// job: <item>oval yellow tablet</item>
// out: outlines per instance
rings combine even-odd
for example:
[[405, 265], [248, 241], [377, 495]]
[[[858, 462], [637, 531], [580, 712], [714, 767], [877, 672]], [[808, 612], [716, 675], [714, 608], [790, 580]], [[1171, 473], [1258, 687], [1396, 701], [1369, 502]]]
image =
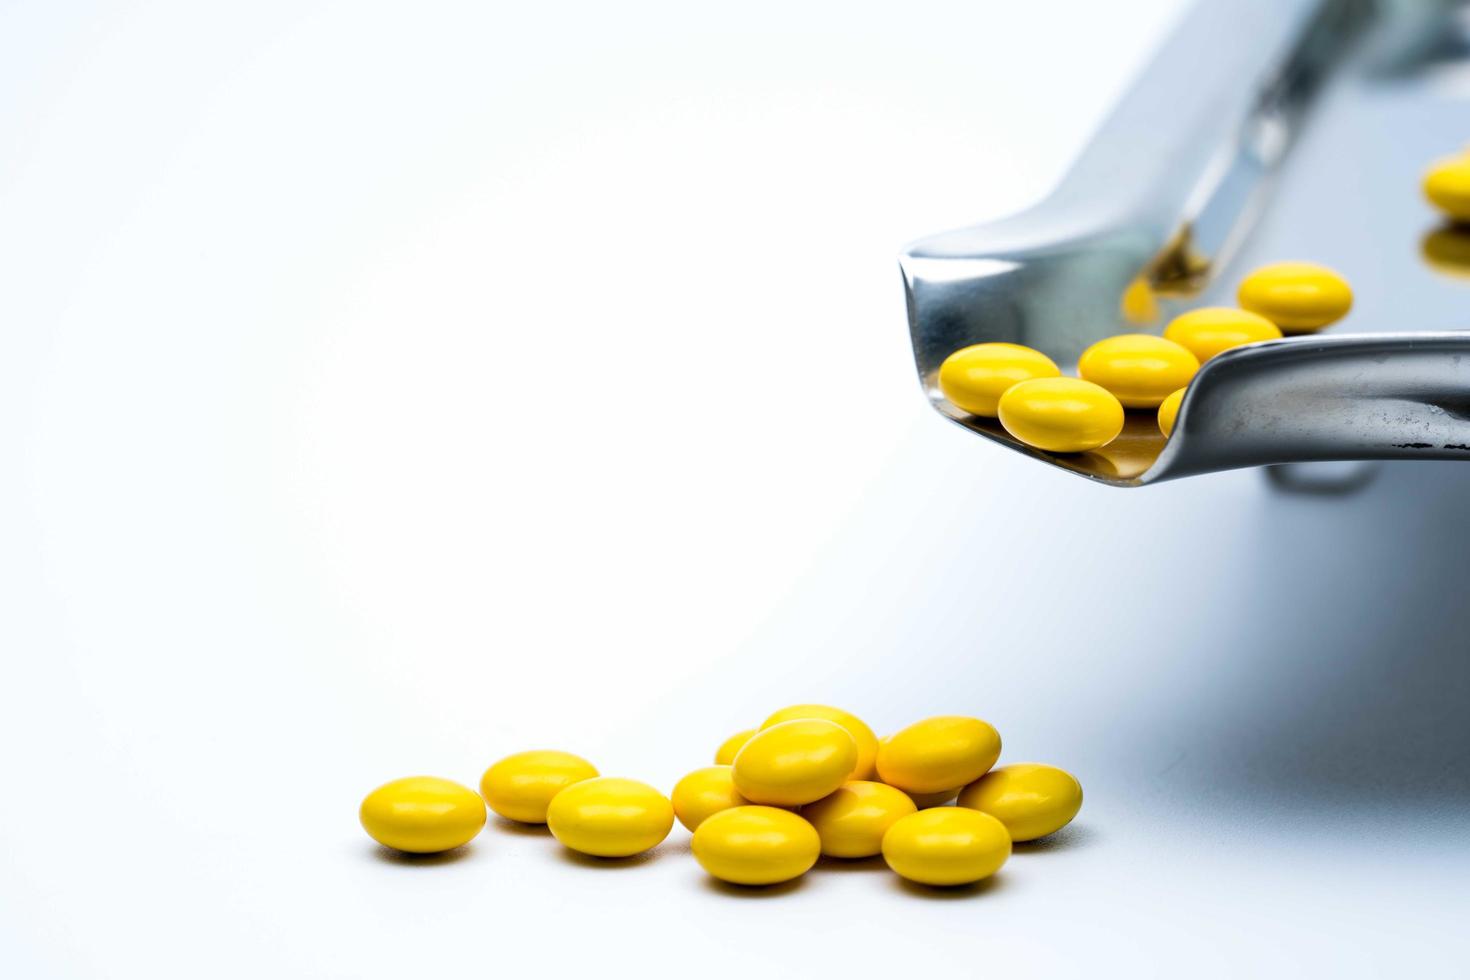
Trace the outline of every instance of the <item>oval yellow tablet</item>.
[[872, 778], [874, 762], [877, 752], [878, 740], [871, 728], [858, 717], [842, 709], [818, 704], [803, 704], [784, 708], [774, 713], [763, 722], [762, 729], [787, 721], [802, 719], [822, 719], [834, 722], [844, 728], [854, 739], [858, 752], [858, 763], [848, 779], [863, 780]]
[[717, 765], [696, 770], [683, 777], [675, 786], [670, 796], [676, 817], [688, 830], [693, 831], [712, 814], [732, 807], [745, 805], [749, 802], [738, 793], [734, 785], [731, 767], [727, 765]]
[[556, 794], [573, 783], [598, 776], [598, 771], [590, 762], [576, 755], [558, 751], [536, 750], [513, 754], [496, 762], [485, 771], [480, 782], [481, 793], [493, 811], [510, 820], [538, 824], [545, 823], [547, 807]]
[[1158, 425], [1160, 430], [1166, 437], [1171, 436], [1178, 413], [1187, 388], [1180, 388], [1168, 396], [1160, 406], [1158, 412]]
[[738, 732], [728, 738], [718, 747], [714, 760], [717, 765], [731, 765], [742, 746], [756, 733], [756, 728]]
[[811, 823], [821, 838], [821, 853], [830, 857], [847, 858], [871, 857], [880, 853], [883, 835], [891, 825], [903, 816], [916, 812], [917, 806], [905, 793], [889, 785], [870, 781], [850, 781], [826, 797], [804, 807], [800, 814]]
[[702, 822], [694, 833], [691, 846], [695, 858], [708, 873], [721, 880], [742, 885], [769, 885], [795, 879], [810, 869], [819, 857], [821, 843], [817, 832], [804, 818], [785, 810], [761, 805], [747, 805], [719, 811]]
[[1164, 337], [1186, 348], [1202, 363], [1226, 350], [1250, 343], [1282, 338], [1282, 331], [1271, 321], [1251, 311], [1225, 307], [1207, 307], [1189, 311], [1173, 319], [1165, 328]]
[[1470, 153], [1461, 156], [1443, 158], [1435, 162], [1424, 176], [1422, 185], [1424, 194], [1431, 204], [1452, 220], [1458, 222], [1470, 222]]
[[1350, 310], [1353, 299], [1350, 287], [1342, 276], [1325, 266], [1302, 262], [1283, 262], [1261, 267], [1249, 274], [1239, 286], [1237, 297], [1240, 306], [1273, 321], [1286, 335], [1314, 332], [1342, 318]]
[[599, 857], [627, 857], [648, 850], [664, 840], [672, 827], [675, 817], [671, 802], [654, 788], [638, 781], [611, 777], [598, 777], [575, 783], [556, 795], [547, 810], [547, 826], [558, 841], [571, 850]]
[[436, 853], [464, 845], [478, 834], [486, 822], [485, 802], [471, 789], [455, 782], [437, 777], [418, 776], [394, 780], [375, 789], [362, 802], [359, 815], [362, 826], [372, 838], [385, 846], [409, 853]]
[[1000, 399], [998, 418], [1006, 431], [1025, 444], [1051, 452], [1083, 452], [1104, 446], [1118, 436], [1124, 426], [1124, 410], [1118, 399], [1105, 389], [1088, 381], [1069, 378], [1052, 378], [1022, 382], [1009, 389]]
[[999, 398], [1012, 385], [1028, 379], [1060, 376], [1060, 370], [1052, 360], [1034, 349], [1013, 343], [993, 342], [968, 346], [952, 353], [941, 365], [938, 376], [939, 386], [946, 399], [969, 414], [995, 418]]
[[948, 886], [967, 884], [984, 879], [998, 871], [1011, 854], [1011, 840], [1003, 824], [987, 813], [959, 807], [925, 809], [899, 819], [889, 828], [882, 841], [882, 853], [887, 864], [903, 878], [927, 885]]
[[856, 742], [846, 729], [834, 722], [820, 719], [804, 719], [784, 722], [758, 731], [737, 755], [733, 765], [733, 779], [738, 792], [751, 802], [783, 806], [798, 806], [818, 800], [837, 789], [854, 769], [858, 758]]
[[932, 793], [972, 782], [991, 768], [998, 759], [1001, 749], [1000, 735], [993, 726], [980, 719], [960, 716], [940, 716], [918, 722], [892, 735], [880, 745], [877, 768], [882, 781], [907, 792]]
[[1081, 785], [1075, 777], [1061, 769], [1043, 764], [1021, 763], [996, 768], [965, 788], [959, 796], [958, 806], [990, 814], [1003, 823], [1013, 841], [1030, 841], [1055, 832], [1070, 822], [1080, 809], [1083, 797]]
[[1199, 360], [1186, 348], [1172, 340], [1148, 334], [1123, 334], [1098, 341], [1086, 349], [1079, 360], [1078, 371], [1081, 377], [1108, 390], [1127, 408], [1156, 408], [1170, 392], [1187, 384], [1199, 369]]

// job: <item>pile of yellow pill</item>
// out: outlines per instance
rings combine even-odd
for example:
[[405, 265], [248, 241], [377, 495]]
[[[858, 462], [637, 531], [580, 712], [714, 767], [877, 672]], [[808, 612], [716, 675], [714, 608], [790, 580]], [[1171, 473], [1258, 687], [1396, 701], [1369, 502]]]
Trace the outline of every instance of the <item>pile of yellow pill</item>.
[[[1166, 438], [1172, 433], [1188, 385], [1204, 362], [1236, 347], [1320, 330], [1345, 316], [1352, 306], [1352, 292], [1344, 277], [1324, 266], [1301, 262], [1283, 262], [1257, 268], [1240, 282], [1236, 307], [1211, 307], [1189, 310], [1170, 321], [1161, 335], [1130, 333], [1109, 337], [1090, 345], [1079, 357], [1076, 378], [1065, 377], [1056, 363], [1039, 351], [1014, 343], [989, 342], [967, 346], [948, 355], [936, 375], [940, 394], [960, 411], [979, 418], [994, 418], [1015, 439], [1034, 448], [1055, 453], [1082, 453], [1107, 447], [1124, 431], [1127, 411], [1156, 412], [1159, 429]], [[1470, 215], [1470, 158], [1456, 161], [1454, 173], [1437, 179], [1430, 199], [1453, 203], [1454, 180], [1463, 180], [1465, 214]], [[1144, 314], [1136, 295], [1142, 281], [1136, 279], [1124, 299], [1125, 315], [1135, 320]]]
[[713, 765], [694, 769], [677, 782], [668, 796], [645, 782], [601, 775], [590, 761], [567, 752], [542, 750], [514, 753], [492, 764], [480, 779], [480, 794], [453, 781], [432, 777], [399, 778], [372, 791], [361, 804], [359, 821], [370, 836], [387, 847], [413, 854], [438, 853], [468, 844], [486, 824], [486, 806], [508, 821], [543, 825], [566, 849], [599, 858], [626, 858], [649, 851], [664, 841], [677, 821], [690, 832], [692, 857], [715, 879], [742, 886], [766, 886], [794, 880], [810, 871], [823, 857], [837, 862], [880, 857], [896, 874], [912, 882], [937, 887], [970, 884], [992, 876], [1011, 856], [1014, 843], [1040, 839], [1065, 827], [1081, 809], [1082, 789], [1076, 778], [1059, 768], [1029, 762], [996, 767], [1003, 746], [997, 729], [978, 717], [942, 716], [921, 720], [881, 740], [858, 716], [831, 706], [801, 703], [770, 714], [759, 728], [737, 732], [716, 749]]

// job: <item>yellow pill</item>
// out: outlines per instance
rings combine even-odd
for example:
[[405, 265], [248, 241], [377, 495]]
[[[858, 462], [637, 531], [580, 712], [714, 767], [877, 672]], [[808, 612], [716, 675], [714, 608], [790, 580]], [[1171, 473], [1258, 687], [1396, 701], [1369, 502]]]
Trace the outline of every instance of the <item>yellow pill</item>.
[[435, 777], [419, 776], [395, 780], [375, 789], [362, 802], [359, 816], [363, 827], [372, 838], [385, 846], [409, 853], [436, 853], [464, 845], [478, 834], [486, 822], [485, 802], [471, 789], [452, 781]]
[[1458, 222], [1470, 222], [1470, 154], [1437, 160], [1426, 173], [1422, 185], [1424, 194], [1431, 203], [1449, 218]]
[[1421, 240], [1421, 255], [1429, 266], [1435, 271], [1459, 278], [1470, 278], [1470, 225], [1450, 225], [1432, 230]]
[[573, 754], [556, 751], [537, 750], [518, 753], [503, 758], [488, 768], [483, 775], [480, 784], [481, 793], [492, 810], [507, 819], [528, 823], [541, 824], [546, 822], [547, 807], [557, 793], [576, 782], [599, 776], [598, 771], [590, 762]]
[[960, 716], [939, 716], [915, 723], [889, 737], [880, 747], [876, 766], [882, 781], [907, 792], [933, 793], [973, 782], [995, 765], [1001, 750], [1001, 739], [995, 728], [983, 720]]
[[1282, 338], [1282, 332], [1274, 323], [1264, 317], [1246, 310], [1224, 307], [1206, 307], [1187, 312], [1173, 319], [1165, 328], [1164, 337], [1186, 348], [1202, 363], [1226, 350], [1249, 343]]
[[720, 811], [704, 821], [694, 833], [691, 846], [695, 858], [708, 873], [721, 880], [742, 885], [769, 885], [795, 879], [810, 869], [819, 857], [821, 843], [818, 833], [805, 819], [788, 811], [768, 806], [748, 805]]
[[1338, 273], [1322, 265], [1300, 262], [1283, 262], [1259, 268], [1246, 277], [1239, 286], [1237, 297], [1240, 306], [1273, 321], [1286, 335], [1314, 332], [1342, 318], [1350, 310], [1353, 299], [1349, 285]]
[[857, 858], [874, 856], [880, 853], [884, 833], [897, 819], [917, 811], [917, 807], [907, 795], [892, 786], [872, 781], [850, 781], [828, 796], [803, 808], [800, 814], [814, 826], [821, 838], [821, 854], [839, 858]]
[[1013, 841], [1030, 841], [1053, 833], [1072, 821], [1081, 807], [1083, 797], [1081, 785], [1074, 776], [1058, 768], [1042, 764], [1022, 763], [996, 768], [965, 788], [960, 795], [957, 806], [990, 814], [1003, 823]]
[[957, 798], [963, 787], [954, 787], [949, 789], [930, 793], [909, 792], [907, 794], [918, 809], [926, 809], [941, 806]]
[[1012, 343], [993, 342], [973, 345], [954, 352], [941, 364], [938, 377], [940, 389], [950, 402], [970, 414], [995, 418], [999, 398], [1011, 386], [1021, 381], [1037, 378], [1059, 377], [1061, 372], [1053, 361], [1036, 350]]
[[1086, 349], [1079, 360], [1078, 371], [1081, 377], [1108, 390], [1127, 408], [1156, 408], [1170, 392], [1187, 384], [1199, 369], [1199, 360], [1188, 349], [1172, 340], [1148, 334], [1123, 334], [1098, 341]]
[[761, 730], [741, 749], [733, 764], [733, 779], [738, 792], [751, 802], [781, 806], [798, 806], [818, 800], [837, 789], [854, 769], [858, 758], [856, 742], [846, 729], [833, 722], [820, 719], [804, 719], [784, 722]]
[[762, 730], [786, 721], [804, 719], [821, 719], [831, 721], [841, 726], [853, 737], [858, 749], [858, 763], [848, 778], [854, 780], [871, 779], [878, 746], [878, 739], [870, 727], [856, 716], [839, 708], [816, 704], [803, 704], [784, 708], [774, 713], [762, 723]]
[[696, 770], [683, 777], [674, 787], [671, 798], [676, 817], [688, 830], [693, 831], [706, 819], [716, 812], [738, 806], [746, 805], [748, 801], [738, 793], [733, 782], [731, 766], [727, 765], [717, 765]]
[[1052, 378], [1022, 382], [1009, 389], [1001, 398], [998, 411], [999, 420], [1007, 432], [1025, 444], [1051, 452], [1082, 452], [1104, 446], [1118, 436], [1124, 426], [1124, 410], [1118, 399], [1105, 389], [1088, 381], [1069, 378]]
[[746, 742], [756, 733], [756, 729], [739, 731], [725, 740], [718, 748], [714, 760], [717, 765], [728, 765], [732, 764], [736, 755]]
[[972, 883], [993, 875], [1011, 855], [1011, 840], [1003, 824], [988, 814], [958, 806], [922, 810], [902, 818], [890, 827], [882, 840], [882, 854], [889, 867], [906, 879], [928, 885], [949, 886]]
[[1158, 412], [1158, 425], [1161, 432], [1167, 437], [1171, 435], [1179, 409], [1187, 389], [1180, 388], [1168, 396], [1160, 406]]
[[654, 788], [638, 781], [609, 777], [598, 777], [575, 783], [557, 794], [548, 808], [547, 824], [554, 837], [571, 850], [599, 857], [627, 857], [650, 849], [665, 839], [673, 825], [674, 813], [671, 802]]

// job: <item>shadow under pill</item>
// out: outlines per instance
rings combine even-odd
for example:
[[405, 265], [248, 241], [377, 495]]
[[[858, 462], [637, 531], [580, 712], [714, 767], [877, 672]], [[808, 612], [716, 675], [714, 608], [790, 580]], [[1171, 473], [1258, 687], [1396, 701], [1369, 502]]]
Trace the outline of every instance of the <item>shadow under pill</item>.
[[872, 871], [888, 871], [887, 865], [883, 858], [877, 855], [864, 858], [838, 858], [826, 856], [819, 858], [814, 870], [825, 872], [836, 872], [840, 873]]
[[1013, 853], [1017, 855], [1029, 855], [1068, 851], [1086, 846], [1098, 837], [1097, 832], [1088, 825], [1069, 824], [1056, 832], [1031, 841], [1013, 843]]
[[539, 824], [523, 823], [496, 816], [487, 824], [498, 832], [514, 836], [539, 837], [551, 837], [550, 831], [545, 824]]
[[805, 875], [789, 881], [768, 885], [742, 885], [725, 882], [704, 874], [702, 879], [706, 890], [725, 896], [742, 899], [767, 899], [787, 895], [805, 886]]
[[975, 883], [953, 886], [935, 886], [920, 884], [897, 876], [893, 877], [891, 887], [915, 897], [938, 901], [947, 901], [977, 898], [999, 891], [1006, 887], [1005, 880], [999, 873]]
[[598, 857], [577, 852], [562, 846], [558, 851], [559, 858], [565, 863], [601, 870], [619, 870], [647, 865], [658, 857], [661, 849], [657, 848], [627, 857]]
[[379, 844], [373, 844], [368, 847], [377, 860], [389, 864], [412, 867], [434, 867], [456, 863], [469, 857], [474, 849], [466, 845], [447, 851], [423, 854], [404, 852]]

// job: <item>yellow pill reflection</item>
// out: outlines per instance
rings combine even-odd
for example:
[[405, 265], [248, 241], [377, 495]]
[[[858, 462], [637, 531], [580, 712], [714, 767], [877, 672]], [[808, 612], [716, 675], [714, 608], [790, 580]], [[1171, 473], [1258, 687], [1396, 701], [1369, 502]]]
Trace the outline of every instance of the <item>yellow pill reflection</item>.
[[995, 728], [983, 720], [961, 716], [940, 716], [918, 722], [892, 735], [881, 744], [877, 760], [877, 769], [883, 782], [908, 792], [933, 793], [973, 782], [995, 765], [1001, 750], [1001, 738]]
[[1098, 448], [1112, 441], [1122, 431], [1125, 414], [1119, 400], [1102, 387], [1087, 381], [1068, 378], [1052, 378], [1026, 381], [1013, 386], [1001, 397], [998, 410], [999, 419], [1006, 431], [1025, 444], [1051, 452], [1082, 452]]
[[676, 817], [688, 830], [693, 831], [708, 817], [719, 811], [747, 804], [747, 800], [739, 794], [734, 785], [731, 767], [727, 765], [719, 765], [695, 770], [684, 777], [676, 784], [670, 797]]
[[819, 856], [821, 844], [817, 831], [803, 818], [791, 812], [768, 806], [750, 805], [720, 811], [706, 819], [694, 833], [690, 847], [698, 863], [715, 878], [741, 885], [770, 885], [798, 878], [812, 867]]
[[1461, 279], [1470, 278], [1470, 226], [1450, 224], [1430, 231], [1421, 240], [1421, 255], [1429, 266], [1436, 271]]
[[1080, 809], [1083, 797], [1081, 785], [1070, 773], [1052, 766], [1030, 763], [1020, 763], [996, 768], [965, 788], [960, 794], [957, 805], [990, 814], [1003, 823], [1013, 841], [1031, 841], [1055, 832], [1070, 822]]
[[1451, 219], [1458, 222], [1470, 222], [1470, 153], [1436, 161], [1426, 173], [1423, 179], [1423, 192], [1430, 203]]
[[1314, 332], [1342, 318], [1352, 308], [1352, 292], [1346, 280], [1332, 269], [1317, 264], [1301, 262], [1283, 262], [1259, 268], [1246, 277], [1239, 286], [1237, 297], [1240, 306], [1273, 322], [1287, 335]]
[[1187, 389], [1181, 388], [1170, 394], [1159, 407], [1158, 414], [1158, 425], [1161, 432], [1167, 437], [1171, 435], [1174, 427], [1178, 412]]
[[762, 729], [787, 721], [805, 719], [821, 719], [833, 722], [845, 729], [853, 738], [857, 746], [858, 760], [854, 770], [847, 778], [855, 780], [871, 779], [879, 741], [871, 728], [858, 717], [842, 709], [818, 704], [802, 704], [784, 708], [774, 713], [763, 722]]
[[538, 824], [545, 823], [547, 808], [553, 798], [562, 790], [576, 782], [598, 776], [598, 770], [585, 759], [567, 752], [538, 750], [513, 754], [496, 762], [485, 771], [480, 782], [481, 793], [493, 811], [510, 820]]
[[757, 732], [738, 753], [733, 764], [733, 779], [738, 792], [751, 802], [781, 806], [798, 806], [818, 800], [837, 789], [854, 769], [859, 758], [856, 742], [846, 729], [834, 722], [820, 719], [804, 719], [783, 722]]
[[976, 810], [956, 807], [944, 807], [919, 811], [895, 821], [882, 840], [882, 853], [887, 864], [903, 878], [928, 885], [947, 886], [966, 884], [984, 879], [999, 870], [1011, 854], [1011, 840], [1003, 824], [996, 818]]
[[916, 805], [905, 793], [889, 785], [870, 781], [850, 781], [828, 796], [803, 808], [801, 814], [817, 831], [820, 837], [822, 854], [839, 858], [858, 858], [880, 854], [883, 837], [889, 827], [900, 818], [917, 811]]
[[995, 417], [1000, 396], [1015, 383], [1035, 378], [1058, 377], [1061, 372], [1052, 360], [1036, 350], [1012, 343], [994, 342], [973, 345], [954, 352], [942, 363], [938, 377], [940, 389], [950, 402], [973, 415]]
[[1164, 337], [1186, 348], [1202, 363], [1226, 350], [1249, 343], [1282, 338], [1282, 332], [1273, 322], [1260, 315], [1246, 310], [1224, 307], [1208, 307], [1189, 311], [1173, 319], [1165, 328]]
[[743, 746], [755, 734], [756, 728], [738, 732], [725, 740], [718, 748], [714, 760], [717, 765], [728, 765], [732, 764], [736, 755]]
[[626, 857], [646, 851], [663, 841], [672, 827], [675, 817], [671, 802], [654, 788], [638, 781], [611, 777], [597, 777], [572, 784], [554, 797], [547, 811], [547, 826], [558, 841], [571, 850], [599, 857]]
[[394, 780], [372, 791], [362, 802], [359, 816], [363, 827], [372, 838], [385, 846], [409, 853], [436, 853], [461, 846], [475, 837], [487, 821], [484, 801], [471, 789], [455, 782], [437, 777], [418, 776]]
[[1198, 370], [1199, 362], [1193, 353], [1174, 341], [1148, 334], [1123, 334], [1098, 341], [1086, 349], [1079, 359], [1078, 371], [1082, 378], [1108, 390], [1127, 408], [1156, 408], [1170, 392], [1187, 384]]

